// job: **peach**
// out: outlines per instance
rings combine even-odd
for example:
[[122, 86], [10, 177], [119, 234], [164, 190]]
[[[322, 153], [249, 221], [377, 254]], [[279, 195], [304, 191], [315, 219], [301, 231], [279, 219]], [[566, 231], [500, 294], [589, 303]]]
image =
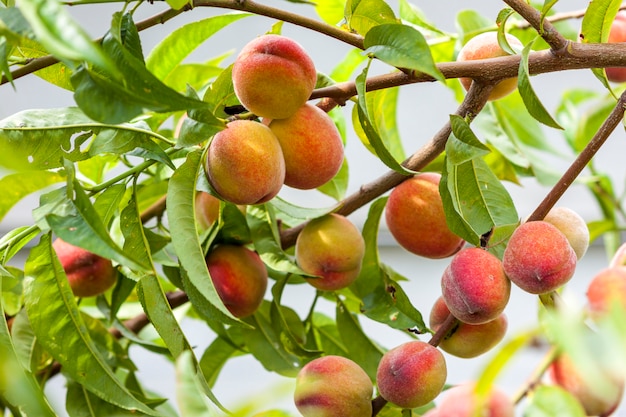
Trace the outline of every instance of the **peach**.
[[333, 291], [347, 287], [358, 277], [365, 252], [365, 245], [364, 240], [357, 227], [345, 217], [335, 213], [331, 213], [312, 220], [307, 223], [296, 240], [295, 251], [296, 262], [304, 272], [318, 277], [308, 278], [308, 282], [317, 289], [328, 291]]
[[533, 294], [542, 294], [555, 290], [569, 281], [575, 272], [577, 257], [575, 252], [566, 237], [557, 227], [545, 221], [534, 221], [524, 223], [517, 227], [511, 236], [504, 251], [502, 260], [505, 272], [512, 282], [522, 289]]
[[[482, 33], [470, 39], [460, 50], [457, 56], [457, 61], [459, 62], [483, 59], [499, 57], [509, 55], [499, 45], [497, 38], [497, 33], [494, 31]], [[517, 77], [502, 80], [496, 84], [488, 99], [491, 100], [496, 100], [509, 94], [517, 88]], [[516, 37], [510, 34], [506, 34], [506, 38], [510, 46], [514, 48], [523, 49], [523, 44]], [[466, 92], [470, 87], [473, 79], [464, 77], [459, 79]]]
[[267, 126], [259, 122], [247, 120], [237, 120], [228, 124], [227, 128], [217, 133], [210, 143], [206, 154], [205, 169], [209, 183], [223, 199], [232, 203], [248, 205], [264, 203], [273, 198], [280, 190], [283, 184], [285, 176], [285, 163], [281, 147], [275, 136]]
[[274, 34], [267, 34], [250, 41], [241, 51], [236, 58], [232, 68], [232, 80], [236, 96], [247, 109], [258, 116], [273, 119], [280, 119], [289, 117], [308, 100], [316, 84], [317, 74], [313, 61], [304, 49], [295, 41], [289, 38]]
[[344, 151], [342, 139], [336, 126], [328, 114], [316, 106], [306, 103], [297, 110], [295, 114], [285, 119], [274, 119], [268, 125], [280, 142], [286, 165], [285, 185], [299, 189], [314, 189], [331, 180], [340, 169], [344, 159]]
[[268, 272], [259, 255], [255, 252], [243, 246], [227, 244], [221, 244], [212, 248], [207, 256], [206, 261], [211, 279], [220, 298], [226, 307], [235, 317], [242, 318], [252, 315], [258, 309], [262, 302], [268, 285]]
[[216, 197], [206, 192], [198, 191], [195, 196], [195, 203], [194, 210], [196, 222], [200, 230], [206, 230], [217, 220], [219, 216], [220, 200]]
[[[617, 14], [611, 26], [607, 43], [619, 43], [626, 42], [626, 11], [619, 11]], [[626, 82], [626, 67], [612, 67], [604, 69], [608, 80], [614, 82]]]
[[444, 393], [438, 408], [437, 417], [472, 417], [478, 415], [485, 417], [515, 417], [515, 408], [511, 399], [500, 389], [496, 387], [492, 388], [485, 400], [484, 404], [480, 404], [479, 399], [475, 393], [475, 383], [465, 383], [451, 388]]
[[301, 369], [296, 377], [294, 399], [295, 405], [303, 417], [360, 417], [372, 415], [372, 405], [371, 400], [373, 392], [373, 384], [364, 370], [357, 364], [351, 360], [340, 356], [328, 355], [315, 359], [308, 363]]
[[501, 262], [496, 256], [485, 250], [477, 247], [464, 248], [454, 256], [444, 272], [441, 280], [442, 296], [446, 305], [452, 314], [462, 322], [472, 324], [480, 324], [489, 322], [496, 319], [501, 315], [509, 300], [510, 296], [511, 284], [505, 273]]
[[620, 403], [622, 399], [624, 391], [624, 381], [615, 381], [613, 377], [607, 376], [601, 393], [597, 387], [594, 389], [577, 368], [569, 356], [562, 354], [553, 361], [548, 370], [548, 374], [553, 382], [566, 390], [576, 397], [585, 410], [587, 415], [598, 416], [610, 416]]
[[609, 266], [609, 267], [620, 266], [626, 266], [626, 243], [622, 243], [618, 248], [613, 255], [610, 261]]
[[580, 215], [571, 209], [566, 207], [553, 207], [548, 213], [543, 220], [553, 225], [563, 233], [576, 253], [577, 259], [580, 260], [587, 250], [590, 243], [590, 234], [586, 223]]
[[69, 284], [75, 296], [80, 297], [89, 297], [99, 295], [111, 288], [117, 282], [117, 271], [113, 266], [111, 260], [102, 257], [80, 247], [75, 246], [57, 237], [52, 245], [69, 281]]
[[[459, 322], [447, 336], [439, 342], [439, 347], [446, 352], [454, 356], [462, 358], [472, 358], [480, 355], [490, 350], [500, 342], [504, 338], [508, 326], [508, 322], [505, 314], [501, 314], [496, 319], [481, 324], [475, 325]], [[429, 318], [429, 323], [432, 330], [436, 331], [447, 318], [450, 312], [443, 299], [443, 297], [439, 297], [435, 302], [431, 310]]]
[[608, 312], [613, 304], [619, 305], [626, 310], [626, 267], [622, 266], [614, 266], [599, 271], [592, 279], [587, 288], [586, 295], [588, 302], [588, 309], [592, 316], [596, 317], [600, 317]]
[[444, 356], [437, 348], [423, 341], [415, 340], [400, 345], [386, 352], [381, 359], [378, 366], [376, 377], [379, 393], [386, 400], [402, 408], [414, 408], [427, 404], [437, 397], [443, 388], [447, 377], [447, 369]]
[[410, 252], [428, 258], [442, 258], [450, 256], [459, 251], [464, 243], [463, 239], [452, 232], [448, 227], [439, 190], [440, 174], [432, 172], [424, 172], [406, 180], [394, 188], [390, 194], [385, 209], [385, 217], [388, 229], [396, 241], [404, 248]]

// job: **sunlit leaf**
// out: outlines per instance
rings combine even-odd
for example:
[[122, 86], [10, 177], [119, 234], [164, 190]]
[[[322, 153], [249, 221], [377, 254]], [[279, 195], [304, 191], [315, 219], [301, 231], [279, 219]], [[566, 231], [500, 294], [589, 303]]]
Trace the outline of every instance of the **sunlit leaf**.
[[17, 174], [8, 174], [0, 178], [0, 187], [3, 191], [3, 195], [0, 201], [0, 222], [13, 206], [29, 194], [42, 189], [53, 184], [65, 180], [59, 173], [47, 171], [29, 171]]
[[176, 394], [177, 402], [184, 416], [195, 417], [215, 417], [219, 415], [209, 400], [204, 394], [201, 388], [196, 368], [190, 351], [184, 351], [178, 358], [176, 362]]
[[398, 23], [393, 11], [389, 5], [383, 0], [346, 0], [344, 12], [348, 25], [351, 29], [364, 36], [373, 27], [380, 24], [389, 23]]
[[524, 410], [524, 417], [551, 417], [557, 415], [561, 415], [571, 417], [582, 417], [586, 416], [585, 411], [579, 401], [568, 391], [557, 385], [539, 385], [529, 396], [529, 400]]

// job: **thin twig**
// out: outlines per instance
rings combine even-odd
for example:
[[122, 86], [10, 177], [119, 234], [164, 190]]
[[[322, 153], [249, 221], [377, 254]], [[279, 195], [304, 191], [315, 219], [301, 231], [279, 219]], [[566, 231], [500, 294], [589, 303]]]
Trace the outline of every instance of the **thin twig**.
[[570, 41], [560, 34], [549, 20], [543, 19], [540, 12], [525, 1], [521, 0], [503, 0], [508, 5], [524, 18], [527, 22], [531, 24], [540, 35], [550, 46], [553, 51], [557, 52], [565, 50]]

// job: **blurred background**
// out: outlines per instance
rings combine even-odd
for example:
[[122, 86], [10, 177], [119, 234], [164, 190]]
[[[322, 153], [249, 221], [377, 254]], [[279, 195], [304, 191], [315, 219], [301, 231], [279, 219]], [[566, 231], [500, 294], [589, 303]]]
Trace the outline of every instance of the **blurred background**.
[[[215, 393], [227, 408], [234, 409], [250, 401], [257, 402], [259, 409], [280, 408], [294, 412], [292, 401], [293, 380], [266, 372], [252, 357], [244, 356], [229, 361], [216, 384]], [[401, 88], [398, 121], [406, 152], [411, 154], [438, 131], [458, 105], [451, 91], [437, 83], [426, 83]], [[397, 246], [382, 224], [380, 238], [381, 259], [409, 279], [403, 286], [413, 303], [426, 317], [435, 299], [440, 292], [439, 279], [449, 260], [429, 260], [414, 256]], [[25, 109], [74, 106], [72, 93], [50, 85], [33, 75], [15, 80], [15, 90], [8, 84], [0, 87], [0, 119]], [[274, 20], [256, 16], [247, 18], [224, 29], [191, 55], [188, 61], [204, 61], [228, 51], [233, 52], [228, 64], [246, 42], [270, 29]], [[310, 53], [319, 71], [329, 73], [352, 48], [322, 35], [285, 24], [282, 33], [295, 39]], [[602, 91], [603, 87], [587, 69], [537, 76], [532, 79], [534, 87], [549, 112], [555, 108], [563, 90], [577, 86]], [[388, 171], [386, 167], [366, 150], [354, 133], [349, 128], [346, 153], [350, 166], [349, 194]], [[132, 352], [139, 369], [138, 376], [160, 395], [173, 398], [175, 381], [173, 365], [162, 358], [142, 350], [136, 350]], [[622, 195], [626, 171], [624, 163], [624, 130], [620, 127], [596, 156], [596, 164], [612, 178], [618, 195]], [[607, 265], [607, 258], [601, 242], [596, 242], [580, 262], [576, 275], [566, 289], [566, 295], [575, 303], [581, 303], [587, 284], [594, 273]], [[506, 312], [509, 319], [509, 333], [505, 340], [536, 326], [537, 298], [514, 290]], [[521, 352], [496, 383], [512, 395], [521, 387], [532, 369], [541, 359], [544, 348], [540, 346]], [[103, 36], [109, 26], [111, 13], [121, 9], [121, 3], [78, 6], [69, 8], [77, 21], [95, 38]], [[146, 54], [171, 31], [185, 23], [226, 12], [221, 9], [197, 8], [166, 23], [141, 32], [143, 47]], [[436, 26], [451, 32], [456, 32], [455, 21], [457, 13], [467, 7], [467, 2], [462, 0], [440, 2], [413, 0]], [[506, 184], [522, 218], [529, 215], [550, 189], [531, 179], [522, 179], [522, 185]], [[588, 221], [599, 219], [602, 213], [585, 186], [574, 184], [558, 204], [573, 208]], [[476, 378], [492, 356], [491, 352], [477, 359], [465, 360], [448, 356], [449, 384]], [[0, 223], [0, 235], [18, 226], [32, 223], [31, 211], [37, 204], [37, 195], [18, 203]], [[362, 324], [368, 334], [384, 347], [389, 348], [409, 340], [409, 336], [363, 318]], [[297, 191], [284, 187], [281, 197], [297, 204], [324, 207], [334, 202], [316, 191]], [[187, 319], [183, 324], [187, 335], [199, 355], [215, 336], [202, 324]], [[286, 293], [283, 299], [300, 314], [305, 315], [313, 295], [309, 287], [295, 286]], [[47, 388], [59, 413], [63, 415], [64, 380], [58, 375]], [[316, 17], [313, 6], [274, 0], [265, 0], [261, 3]], [[504, 4], [491, 2], [472, 2], [471, 7], [493, 21]], [[167, 8], [160, 2], [142, 5], [137, 11], [136, 20], [144, 19]], [[587, 0], [560, 1], [556, 7], [559, 11], [581, 10], [587, 6]], [[561, 131], [547, 131], [548, 137], [569, 156]], [[568, 157], [554, 159], [554, 169], [564, 171], [573, 159]], [[358, 226], [362, 225], [367, 213], [365, 208], [354, 213], [351, 218]], [[335, 305], [321, 303], [320, 309], [332, 315]], [[626, 410], [623, 405], [616, 415], [626, 417]], [[350, 121], [350, 108], [345, 110], [346, 119]], [[571, 24], [576, 27], [581, 21], [573, 20]]]

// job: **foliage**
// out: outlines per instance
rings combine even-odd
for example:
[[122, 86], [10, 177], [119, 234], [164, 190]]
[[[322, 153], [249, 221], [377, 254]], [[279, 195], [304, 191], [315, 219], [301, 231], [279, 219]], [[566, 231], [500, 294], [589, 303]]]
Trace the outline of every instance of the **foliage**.
[[[407, 279], [381, 260], [378, 246], [380, 222], [389, 189], [416, 172], [430, 170], [443, 173], [440, 189], [450, 228], [473, 246], [483, 246], [500, 256], [521, 215], [506, 187], [529, 180], [546, 185], [584, 183], [604, 216], [589, 223], [592, 240], [604, 239], [609, 256], [618, 248], [625, 215], [614, 181], [593, 162], [589, 144], [599, 147], [621, 120], [621, 86], [610, 84], [603, 70], [610, 58], [626, 67], [620, 46], [601, 56], [592, 48], [605, 39], [620, 2], [596, 0], [569, 20], [582, 17], [583, 44], [559, 63], [544, 52], [576, 41], [578, 21], [550, 20], [560, 5], [557, 0], [533, 6], [511, 1], [488, 17], [468, 9], [458, 14], [456, 34], [437, 28], [414, 3], [364, 0], [293, 1], [302, 13], [288, 13], [251, 2], [167, 0], [170, 9], [142, 22], [135, 19], [136, 10], [153, 8], [152, 2], [120, 3], [106, 34], [94, 42], [59, 0], [2, 0], [0, 7], [0, 72], [5, 90], [18, 76], [31, 75], [72, 92], [76, 106], [20, 111], [0, 121], [0, 221], [21, 201], [34, 193], [40, 196], [31, 225], [11, 229], [0, 240], [0, 305], [5, 314], [0, 322], [0, 413], [18, 416], [57, 416], [43, 389], [60, 371], [68, 383], [65, 411], [71, 416], [151, 415], [212, 416], [228, 412], [212, 390], [229, 359], [250, 354], [267, 370], [292, 379], [304, 364], [325, 353], [353, 358], [373, 379], [379, 359], [388, 347], [361, 326], [366, 319], [414, 338], [436, 337], [402, 287]], [[323, 33], [324, 49], [349, 45], [351, 50], [329, 75], [319, 74], [314, 98], [330, 99], [331, 107], [344, 103], [350, 117], [337, 110], [330, 112], [349, 146], [365, 146], [390, 172], [352, 195], [346, 195], [351, 173], [347, 159], [336, 177], [316, 191], [335, 201], [328, 207], [303, 207], [279, 197], [241, 212], [222, 202], [218, 221], [209, 231], [199, 232], [194, 215], [195, 190], [210, 191], [201, 162], [211, 137], [234, 119], [245, 116], [234, 93], [228, 60], [233, 51], [227, 44], [203, 62], [189, 62], [193, 52], [219, 32], [244, 25], [257, 14]], [[362, 206], [369, 210], [362, 231], [367, 249], [360, 276], [349, 288], [327, 294], [310, 288], [309, 314], [302, 318], [284, 299], [291, 286], [303, 286], [306, 273], [295, 264], [291, 247], [300, 228], [308, 220], [332, 211], [348, 215]], [[541, 320], [531, 332], [510, 337], [484, 369], [479, 389], [489, 388], [518, 351], [540, 337], [573, 354], [593, 370], [589, 356], [601, 357], [599, 366], [626, 371], [624, 313], [617, 308], [598, 327], [597, 344], [589, 342], [577, 312], [555, 311], [543, 300]], [[219, 299], [204, 260], [210, 246], [224, 241], [243, 243], [257, 250], [270, 272], [270, 290], [257, 314], [243, 319], [235, 318]], [[399, 95], [412, 92], [404, 85], [435, 81], [438, 89], [459, 98], [459, 109], [433, 139], [420, 148], [407, 149], [397, 120]], [[114, 261], [121, 277], [114, 288], [93, 300], [75, 300], [52, 246], [53, 235]], [[453, 62], [458, 48], [470, 37], [487, 30], [515, 33], [525, 44], [516, 61], [505, 58], [472, 66]], [[579, 85], [563, 92], [554, 112], [544, 106], [531, 76], [582, 67], [592, 70], [606, 91]], [[164, 399], [143, 385], [129, 351], [133, 347], [171, 359], [176, 369], [176, 394]], [[571, 416], [583, 415], [578, 404], [564, 390], [540, 385], [524, 407], [527, 416], [554, 415], [549, 406]], [[488, 104], [477, 88], [466, 95], [455, 78], [469, 74], [487, 88], [503, 78], [518, 76], [518, 92]], [[217, 15], [180, 24], [148, 52], [142, 44], [141, 30], [170, 19], [174, 25], [183, 11], [193, 16], [202, 7], [210, 7]], [[194, 349], [180, 324], [184, 318], [199, 321], [214, 338], [203, 352]], [[564, 189], [555, 186], [534, 216], [539, 219], [558, 201]], [[575, 171], [564, 174], [549, 167], [551, 158], [570, 158]], [[375, 411], [381, 416], [410, 415], [389, 404]], [[321, 302], [335, 304], [334, 318], [316, 310]], [[232, 412], [243, 415], [258, 411], [252, 403]], [[548, 136], [557, 133], [563, 146], [552, 144]], [[387, 73], [374, 75], [374, 65], [382, 65]], [[267, 26], [267, 32], [281, 32], [282, 25]], [[617, 107], [617, 123], [608, 124]], [[181, 130], [176, 136], [172, 127], [180, 122]], [[98, 1], [78, 1], [86, 7]], [[266, 415], [289, 415], [281, 410]], [[142, 331], [150, 323], [154, 331]]]

